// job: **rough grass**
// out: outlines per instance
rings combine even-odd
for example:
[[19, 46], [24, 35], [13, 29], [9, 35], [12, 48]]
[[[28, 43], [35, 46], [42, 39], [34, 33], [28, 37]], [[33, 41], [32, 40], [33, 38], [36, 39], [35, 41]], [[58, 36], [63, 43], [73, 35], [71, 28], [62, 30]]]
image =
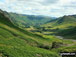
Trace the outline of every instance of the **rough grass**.
[[[49, 41], [48, 43], [46, 39], [46, 41], [42, 38], [43, 39], [31, 37], [19, 31], [16, 31], [16, 29], [12, 28], [7, 27], [9, 26], [5, 27], [6, 25], [3, 27], [2, 23], [1, 25], [0, 23], [0, 51], [4, 56], [13, 57], [40, 57], [38, 56], [44, 57], [49, 56], [47, 57], [53, 56], [54, 57], [59, 55], [55, 55], [54, 56], [55, 52], [53, 53], [50, 51], [46, 50], [43, 48], [39, 48], [36, 46], [40, 46], [40, 44], [46, 45], [46, 42], [48, 45]], [[34, 45], [35, 47], [33, 47]], [[1, 26], [2, 25], [2, 28]]]

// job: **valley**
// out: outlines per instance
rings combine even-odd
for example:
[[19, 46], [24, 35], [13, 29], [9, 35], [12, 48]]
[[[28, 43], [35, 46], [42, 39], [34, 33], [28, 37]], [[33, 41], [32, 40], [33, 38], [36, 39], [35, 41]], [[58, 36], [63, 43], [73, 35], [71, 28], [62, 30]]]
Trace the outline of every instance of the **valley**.
[[[60, 54], [60, 52], [76, 52], [76, 41], [73, 41], [76, 40], [76, 17], [75, 15], [69, 16], [65, 16], [55, 19], [57, 18], [53, 19], [48, 17], [35, 16], [21, 15], [10, 13], [0, 10], [0, 57], [61, 57]], [[73, 39], [73, 40], [69, 40], [69, 39]], [[31, 19], [33, 20], [30, 20]]]

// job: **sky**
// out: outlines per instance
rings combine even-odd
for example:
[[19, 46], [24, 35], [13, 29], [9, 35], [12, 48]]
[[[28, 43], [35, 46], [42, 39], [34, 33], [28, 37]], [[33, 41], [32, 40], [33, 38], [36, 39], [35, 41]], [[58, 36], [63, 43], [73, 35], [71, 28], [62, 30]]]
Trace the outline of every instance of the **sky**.
[[76, 0], [0, 0], [0, 9], [5, 10], [3, 11], [13, 12], [21, 14], [35, 15], [41, 15], [53, 17], [60, 17], [66, 15], [71, 15], [76, 14]]

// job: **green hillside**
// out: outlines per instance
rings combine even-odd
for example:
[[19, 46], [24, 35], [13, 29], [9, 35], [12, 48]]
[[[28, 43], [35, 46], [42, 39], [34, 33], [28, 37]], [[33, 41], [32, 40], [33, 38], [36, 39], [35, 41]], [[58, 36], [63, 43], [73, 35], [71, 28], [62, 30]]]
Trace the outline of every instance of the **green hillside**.
[[[47, 26], [52, 26], [55, 27], [53, 26], [58, 27], [62, 28], [63, 26], [63, 28], [69, 26], [75, 26], [76, 20], [76, 16], [75, 18], [76, 15], [68, 15], [70, 16], [65, 16], [61, 17], [49, 22], [42, 26], [44, 26], [49, 25]], [[64, 25], [65, 25], [65, 26], [64, 27]]]
[[17, 26], [22, 27], [29, 28], [27, 27], [34, 26], [38, 26], [47, 22], [51, 20], [53, 18], [49, 17], [41, 16], [29, 15], [20, 14], [12, 13], [8, 13], [10, 14], [6, 14], [11, 18], [12, 18], [13, 21]]
[[51, 33], [49, 34], [55, 34], [60, 36], [64, 36], [62, 37], [67, 38], [76, 39], [76, 24], [75, 26], [76, 22], [76, 15], [71, 15], [67, 16], [64, 16], [56, 19], [47, 23], [43, 25], [40, 26], [42, 27], [46, 27], [44, 28], [47, 34]]

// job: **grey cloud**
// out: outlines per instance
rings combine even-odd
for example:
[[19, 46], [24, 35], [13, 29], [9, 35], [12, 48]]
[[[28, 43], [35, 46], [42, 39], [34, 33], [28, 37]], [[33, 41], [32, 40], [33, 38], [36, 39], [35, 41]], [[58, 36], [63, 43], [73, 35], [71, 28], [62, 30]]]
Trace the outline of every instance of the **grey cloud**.
[[63, 12], [63, 9], [51, 9], [51, 12], [55, 13], [62, 12]]
[[76, 4], [72, 4], [74, 3], [70, 4], [61, 6], [66, 9], [71, 8], [72, 8], [76, 9]]
[[42, 2], [40, 3], [44, 5], [54, 4], [58, 2], [60, 0], [46, 0]]

